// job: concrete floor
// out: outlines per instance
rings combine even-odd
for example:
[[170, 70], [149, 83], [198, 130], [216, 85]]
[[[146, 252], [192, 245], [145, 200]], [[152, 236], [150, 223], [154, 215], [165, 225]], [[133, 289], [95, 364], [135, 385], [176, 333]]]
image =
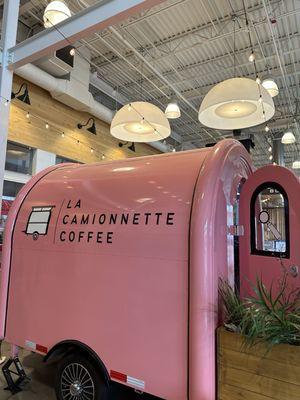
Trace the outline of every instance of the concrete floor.
[[[13, 395], [9, 392], [4, 390], [5, 382], [1, 369], [0, 370], [0, 400], [5, 400], [9, 399], [16, 400], [56, 400], [56, 398], [53, 387], [56, 365], [54, 364], [47, 364], [43, 363], [43, 358], [39, 355], [22, 350], [20, 354], [20, 360], [27, 374], [31, 378], [30, 382], [26, 384], [22, 392]], [[113, 384], [109, 400], [154, 400], [158, 398], [150, 396], [137, 394], [130, 389], [121, 387], [121, 385]], [[2, 346], [2, 354], [9, 357], [9, 347], [5, 342]]]

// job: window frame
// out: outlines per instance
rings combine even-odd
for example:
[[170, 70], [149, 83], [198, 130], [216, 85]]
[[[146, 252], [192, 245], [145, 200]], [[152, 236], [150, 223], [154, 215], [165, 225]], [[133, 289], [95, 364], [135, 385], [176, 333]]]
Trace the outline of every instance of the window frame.
[[[32, 147], [16, 142], [9, 140], [8, 139], [6, 151], [5, 166], [5, 170], [11, 172], [19, 174], [28, 175], [32, 175], [33, 171], [33, 166], [34, 150]], [[21, 172], [19, 169], [18, 164], [16, 169], [12, 168], [7, 168], [8, 164], [8, 155], [9, 147], [10, 145], [15, 147], [20, 150], [27, 150], [28, 158], [28, 170], [26, 171], [22, 170]], [[14, 150], [16, 149], [11, 149]]]
[[[290, 240], [289, 217], [289, 201], [288, 196], [285, 190], [281, 185], [276, 182], [269, 181], [261, 184], [256, 188], [252, 195], [250, 205], [250, 219], [251, 255], [257, 255], [270, 257], [283, 258], [290, 259]], [[272, 188], [276, 190], [283, 196], [284, 202], [285, 227], [286, 245], [286, 251], [284, 252], [272, 251], [260, 250], [256, 248], [256, 235], [255, 222], [256, 216], [255, 209], [255, 205], [257, 198], [261, 192], [268, 188]]]

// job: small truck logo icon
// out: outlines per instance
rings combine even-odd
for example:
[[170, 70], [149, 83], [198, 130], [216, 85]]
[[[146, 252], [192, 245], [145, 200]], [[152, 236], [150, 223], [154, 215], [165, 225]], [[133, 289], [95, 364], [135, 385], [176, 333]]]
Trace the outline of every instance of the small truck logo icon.
[[32, 207], [32, 210], [29, 217], [26, 228], [27, 229], [23, 232], [28, 235], [32, 235], [33, 239], [37, 240], [40, 235], [47, 235], [48, 228], [51, 217], [52, 209], [55, 207], [51, 206], [43, 206], [39, 207]]

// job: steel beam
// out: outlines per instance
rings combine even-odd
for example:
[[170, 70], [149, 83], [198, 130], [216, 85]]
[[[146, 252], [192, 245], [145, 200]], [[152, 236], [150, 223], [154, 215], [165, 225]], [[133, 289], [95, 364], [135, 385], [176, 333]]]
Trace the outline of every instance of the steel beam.
[[9, 56], [8, 49], [15, 45], [16, 41], [18, 21], [19, 3], [20, 0], [5, 0], [1, 36], [1, 45], [2, 49], [1, 56], [0, 79], [0, 215], [1, 213], [1, 207], [3, 188], [6, 153], [9, 124], [10, 101], [12, 88], [13, 72], [6, 67]]
[[69, 44], [100, 31], [112, 25], [116, 24], [141, 11], [152, 7], [164, 1], [162, 0], [103, 0], [90, 7], [85, 9], [57, 25], [41, 32], [13, 47], [9, 50], [12, 55], [13, 60], [10, 64], [10, 68], [15, 70], [17, 68], [51, 53]]

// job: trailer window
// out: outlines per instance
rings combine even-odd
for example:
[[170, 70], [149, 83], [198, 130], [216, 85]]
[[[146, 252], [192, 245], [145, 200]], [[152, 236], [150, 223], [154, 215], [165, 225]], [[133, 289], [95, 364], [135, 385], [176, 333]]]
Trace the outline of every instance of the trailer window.
[[252, 254], [258, 254], [267, 256], [282, 257], [289, 258], [289, 208], [288, 199], [286, 193], [282, 187], [275, 183], [267, 183], [258, 187], [254, 193], [251, 202], [251, 248]]
[[51, 215], [51, 211], [53, 207], [33, 207], [33, 208], [28, 221], [26, 231], [27, 234], [33, 234], [46, 235], [47, 233], [49, 223]]

